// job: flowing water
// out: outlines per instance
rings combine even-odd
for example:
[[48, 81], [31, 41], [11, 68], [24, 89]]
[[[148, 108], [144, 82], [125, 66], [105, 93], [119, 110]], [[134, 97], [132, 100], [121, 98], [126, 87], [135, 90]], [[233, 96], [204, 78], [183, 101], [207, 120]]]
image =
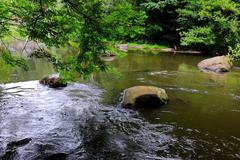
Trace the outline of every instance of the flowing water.
[[[63, 89], [52, 89], [42, 86], [36, 80], [44, 75], [53, 73], [52, 67], [46, 62], [37, 60], [31, 60], [32, 69], [28, 72], [17, 70], [10, 75], [11, 82], [1, 86], [0, 91], [0, 160], [60, 160], [123, 159], [149, 160], [160, 159], [224, 159], [240, 159], [240, 71], [236, 69], [224, 75], [209, 74], [200, 72], [196, 67], [197, 63], [206, 57], [201, 56], [164, 54], [154, 55], [131, 53], [123, 58], [119, 58], [110, 63], [113, 67], [110, 72], [94, 75], [89, 83], [73, 83]], [[119, 106], [119, 98], [124, 89], [136, 85], [154, 85], [165, 89], [170, 98], [170, 103], [158, 109], [146, 109], [136, 110], [124, 109]]]

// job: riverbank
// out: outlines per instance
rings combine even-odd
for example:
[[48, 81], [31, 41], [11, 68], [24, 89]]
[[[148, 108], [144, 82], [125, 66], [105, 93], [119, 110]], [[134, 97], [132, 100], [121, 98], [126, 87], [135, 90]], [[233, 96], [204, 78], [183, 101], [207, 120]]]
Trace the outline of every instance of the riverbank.
[[123, 44], [118, 44], [114, 46], [121, 51], [127, 52], [130, 51], [140, 51], [144, 53], [150, 53], [157, 54], [163, 52], [176, 53], [193, 54], [200, 54], [204, 53], [202, 51], [190, 50], [178, 50], [176, 46], [173, 48], [168, 45], [160, 44], [150, 44], [142, 43], [144, 44], [136, 43], [127, 43]]

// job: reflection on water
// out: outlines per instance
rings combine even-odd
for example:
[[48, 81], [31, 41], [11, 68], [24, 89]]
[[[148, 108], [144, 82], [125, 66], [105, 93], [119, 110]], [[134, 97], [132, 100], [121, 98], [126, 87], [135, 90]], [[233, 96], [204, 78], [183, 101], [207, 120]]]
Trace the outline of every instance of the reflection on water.
[[[22, 159], [26, 160], [51, 159], [67, 159], [71, 160], [82, 159], [162, 159], [166, 158], [179, 159], [240, 159], [240, 129], [238, 125], [240, 121], [240, 74], [238, 70], [222, 75], [206, 74], [197, 70], [196, 64], [205, 57], [200, 56], [163, 54], [157, 55], [137, 54], [131, 54], [121, 59], [117, 59], [109, 64], [115, 67], [110, 73], [94, 74], [93, 78], [99, 85], [74, 83], [63, 89], [50, 89], [41, 85], [36, 81], [30, 81], [39, 78], [48, 73], [53, 73], [51, 66], [43, 61], [32, 61], [32, 71], [24, 73], [18, 70], [12, 75], [12, 82], [27, 81], [18, 83], [10, 83], [3, 85], [0, 94], [0, 158], [5, 159]], [[148, 109], [134, 110], [122, 109], [118, 104], [119, 95], [126, 88], [136, 85], [152, 85], [165, 88], [170, 98], [169, 104], [158, 109]]]
[[39, 79], [43, 77], [45, 75], [54, 73], [53, 67], [51, 64], [47, 63], [47, 61], [43, 59], [28, 59], [27, 62], [29, 64], [30, 68], [31, 69], [27, 72], [24, 71], [20, 68], [18, 68], [14, 70], [8, 65], [6, 65], [0, 58], [0, 83], [15, 82], [26, 81]]
[[95, 78], [105, 90], [103, 94], [103, 102], [107, 104], [115, 104], [118, 100], [110, 97], [118, 97], [119, 93], [126, 88], [136, 85], [152, 85], [165, 88], [170, 98], [169, 104], [158, 110], [151, 111], [145, 110], [140, 111], [140, 114], [148, 121], [153, 124], [166, 124], [175, 126], [171, 134], [173, 136], [193, 143], [189, 148], [194, 150], [179, 157], [192, 156], [197, 159], [197, 156], [204, 158], [220, 157], [229, 159], [239, 157], [240, 149], [240, 141], [238, 141], [240, 137], [240, 129], [238, 125], [240, 122], [240, 99], [239, 101], [240, 92], [239, 88], [240, 82], [240, 73], [238, 69], [224, 75], [209, 74], [200, 72], [195, 65], [206, 57], [187, 55], [171, 55], [167, 54], [157, 55], [139, 55], [133, 54], [110, 63], [117, 68], [121, 75], [117, 78], [111, 74], [102, 73]]
[[0, 56], [0, 83], [3, 82], [8, 82], [10, 79], [10, 75], [11, 77], [12, 70], [11, 66], [6, 64], [2, 59]]

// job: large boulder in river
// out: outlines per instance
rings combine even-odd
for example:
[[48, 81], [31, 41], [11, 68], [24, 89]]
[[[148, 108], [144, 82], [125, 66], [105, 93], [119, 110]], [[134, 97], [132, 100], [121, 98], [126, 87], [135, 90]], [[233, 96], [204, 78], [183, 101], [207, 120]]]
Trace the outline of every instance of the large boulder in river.
[[67, 85], [68, 84], [61, 79], [62, 78], [56, 77], [51, 77], [45, 76], [47, 77], [43, 77], [39, 82], [40, 84], [45, 85], [51, 88], [57, 88], [66, 87]]
[[203, 71], [209, 72], [213, 72], [220, 73], [229, 72], [232, 66], [230, 62], [228, 57], [224, 56], [218, 56], [216, 57], [211, 58], [201, 61], [198, 65], [199, 69], [201, 69]]
[[158, 107], [163, 105], [167, 103], [169, 100], [165, 90], [157, 87], [149, 86], [137, 86], [126, 89], [124, 92], [122, 103], [122, 106], [126, 108], [137, 107], [149, 107], [147, 108], [154, 107]]

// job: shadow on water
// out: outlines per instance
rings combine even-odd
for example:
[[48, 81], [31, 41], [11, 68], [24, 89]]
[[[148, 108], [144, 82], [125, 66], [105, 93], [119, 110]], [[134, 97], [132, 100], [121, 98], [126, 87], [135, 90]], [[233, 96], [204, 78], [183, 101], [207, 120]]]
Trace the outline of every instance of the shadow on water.
[[[16, 71], [12, 81], [25, 81], [27, 82], [9, 83], [1, 86], [0, 93], [0, 159], [7, 160], [45, 160], [110, 159], [142, 159], [146, 160], [165, 159], [240, 159], [240, 130], [238, 126], [240, 110], [239, 71], [235, 71], [221, 76], [202, 73], [194, 66], [205, 57], [182, 55], [170, 55], [166, 54], [154, 55], [142, 55], [130, 54], [126, 57], [109, 63], [115, 67], [110, 73], [103, 73], [93, 76], [93, 80], [99, 84], [98, 88], [90, 83], [74, 83], [63, 89], [52, 89], [42, 86], [36, 81], [30, 80], [40, 78], [43, 74], [52, 73], [51, 67], [47, 67], [41, 72], [43, 62], [33, 63], [34, 67], [30, 73], [23, 73]], [[136, 85], [152, 85], [165, 88], [170, 98], [169, 104], [157, 109], [140, 109], [136, 110], [124, 109], [118, 106], [119, 95], [124, 89]]]

